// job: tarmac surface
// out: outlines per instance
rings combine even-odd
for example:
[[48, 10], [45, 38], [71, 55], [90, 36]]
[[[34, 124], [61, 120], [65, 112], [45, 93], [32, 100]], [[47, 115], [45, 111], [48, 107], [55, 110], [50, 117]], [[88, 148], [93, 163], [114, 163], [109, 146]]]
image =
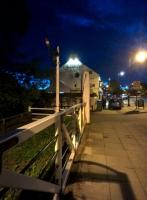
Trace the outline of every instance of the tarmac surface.
[[101, 112], [93, 112], [91, 116], [91, 123], [87, 125], [76, 157], [72, 169], [65, 192], [65, 196], [61, 199], [76, 200], [147, 200], [147, 110], [141, 108], [135, 111], [135, 107], [129, 107], [125, 106], [122, 110], [112, 111], [108, 110], [104, 110]]

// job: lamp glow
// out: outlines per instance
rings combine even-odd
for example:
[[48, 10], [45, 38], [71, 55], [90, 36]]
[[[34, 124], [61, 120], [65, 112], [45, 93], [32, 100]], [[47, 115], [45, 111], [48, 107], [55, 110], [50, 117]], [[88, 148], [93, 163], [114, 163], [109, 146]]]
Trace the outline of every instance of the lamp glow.
[[69, 59], [65, 65], [70, 66], [68, 67], [73, 66], [80, 66], [82, 64], [79, 60], [78, 58], [69, 58]]
[[136, 54], [135, 59], [136, 62], [140, 63], [144, 63], [146, 61], [147, 57], [147, 52], [142, 50], [143, 51], [140, 51]]
[[118, 76], [124, 76], [126, 74], [124, 73], [126, 72], [122, 71], [118, 73]]

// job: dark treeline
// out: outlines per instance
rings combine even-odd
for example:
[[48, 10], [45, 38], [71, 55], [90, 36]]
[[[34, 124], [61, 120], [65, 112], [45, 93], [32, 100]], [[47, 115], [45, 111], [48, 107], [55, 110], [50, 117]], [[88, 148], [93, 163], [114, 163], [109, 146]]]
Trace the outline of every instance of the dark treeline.
[[46, 91], [40, 91], [35, 88], [36, 87], [25, 88], [24, 86], [20, 86], [16, 80], [15, 79], [15, 78], [8, 74], [3, 72], [0, 72], [0, 118], [10, 117], [11, 116], [21, 113], [25, 112], [28, 110], [28, 106], [34, 106], [32, 105], [42, 106], [46, 106], [47, 99], [48, 99]]

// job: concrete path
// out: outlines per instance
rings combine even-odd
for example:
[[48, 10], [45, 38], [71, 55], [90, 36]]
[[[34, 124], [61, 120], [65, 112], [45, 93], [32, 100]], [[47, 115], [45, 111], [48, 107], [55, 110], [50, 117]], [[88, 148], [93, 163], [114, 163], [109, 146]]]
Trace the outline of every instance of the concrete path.
[[66, 190], [65, 195], [62, 199], [75, 200], [147, 200], [147, 113], [133, 114], [127, 107], [120, 111], [105, 111], [92, 113], [91, 124], [87, 126], [79, 149], [72, 170]]

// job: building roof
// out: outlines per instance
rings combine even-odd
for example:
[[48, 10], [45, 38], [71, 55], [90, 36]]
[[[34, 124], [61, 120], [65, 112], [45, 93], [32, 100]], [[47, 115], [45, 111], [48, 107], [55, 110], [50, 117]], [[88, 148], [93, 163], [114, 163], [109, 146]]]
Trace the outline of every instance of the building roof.
[[75, 73], [77, 72], [81, 74], [84, 70], [88, 70], [90, 72], [96, 73], [99, 77], [99, 74], [92, 69], [85, 65], [77, 58], [70, 58], [65, 64], [61, 66], [60, 70], [61, 72], [66, 70], [67, 71], [75, 72]]

